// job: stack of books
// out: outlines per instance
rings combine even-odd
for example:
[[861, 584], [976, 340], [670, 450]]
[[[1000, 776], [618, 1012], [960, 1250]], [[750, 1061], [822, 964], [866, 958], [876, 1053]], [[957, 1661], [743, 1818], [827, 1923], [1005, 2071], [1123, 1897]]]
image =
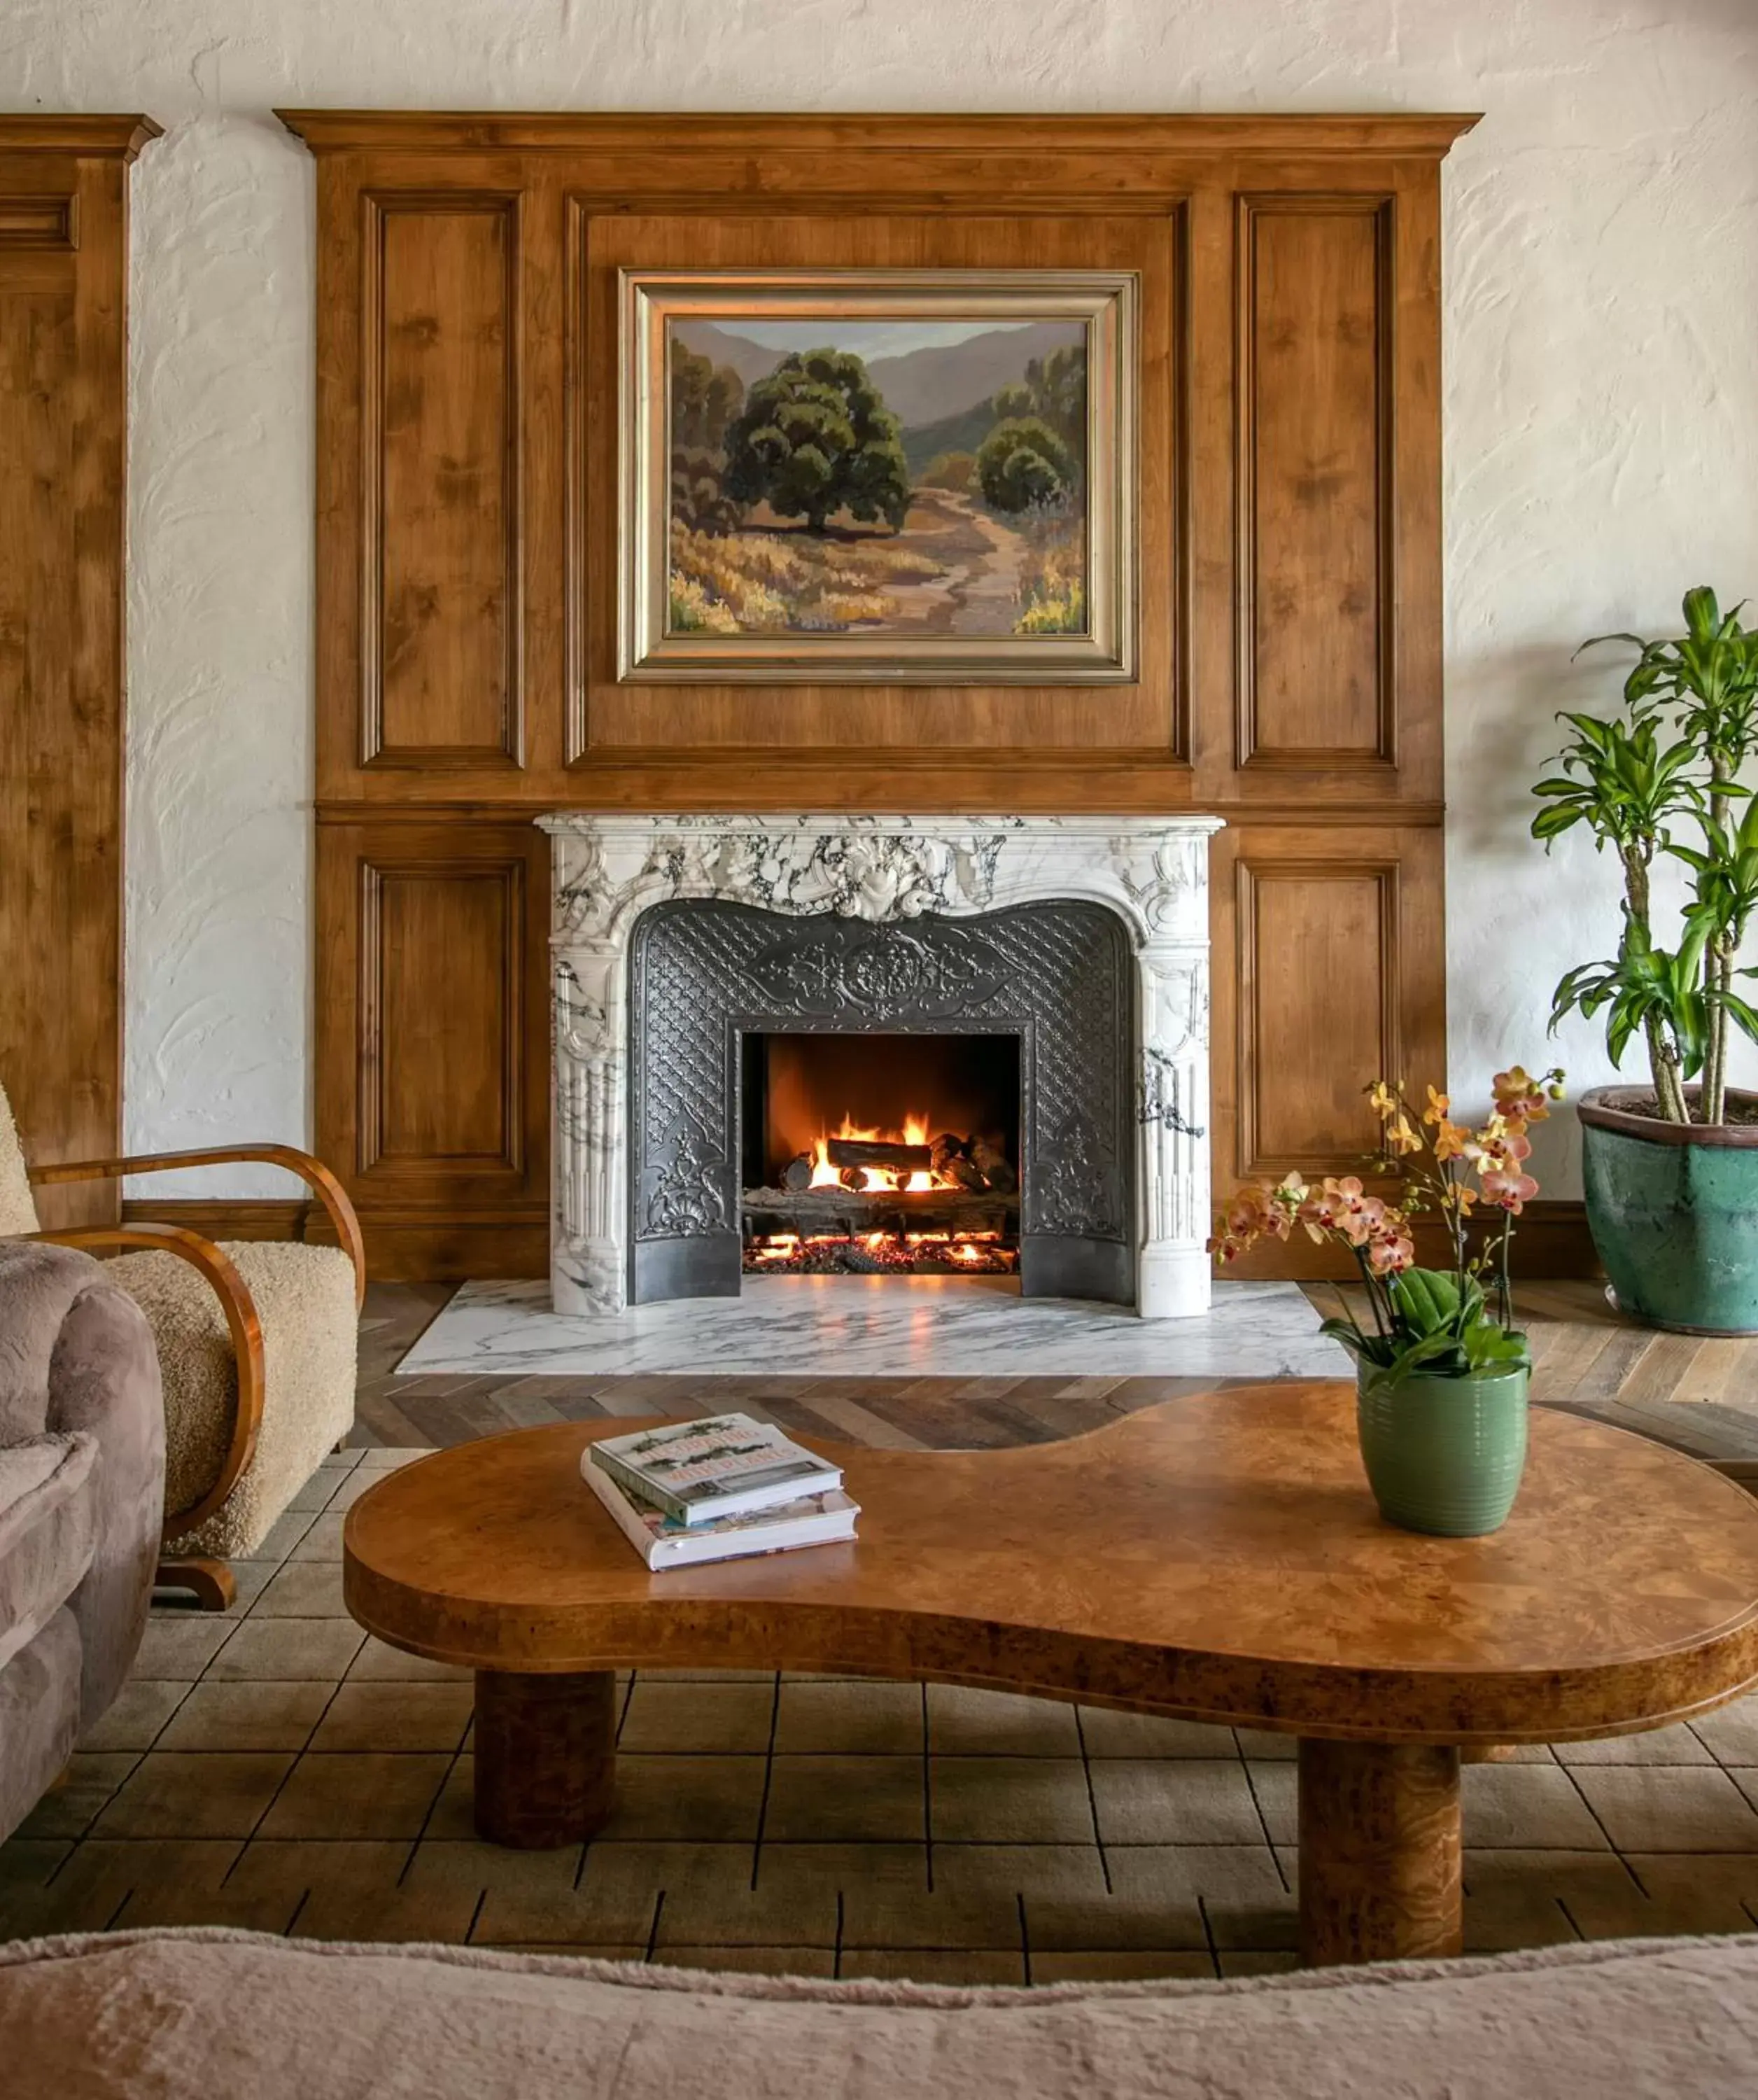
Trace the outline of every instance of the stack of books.
[[859, 1507], [842, 1491], [842, 1470], [791, 1441], [773, 1426], [736, 1413], [605, 1440], [589, 1445], [580, 1462], [583, 1477], [650, 1569], [654, 1571], [853, 1539]]

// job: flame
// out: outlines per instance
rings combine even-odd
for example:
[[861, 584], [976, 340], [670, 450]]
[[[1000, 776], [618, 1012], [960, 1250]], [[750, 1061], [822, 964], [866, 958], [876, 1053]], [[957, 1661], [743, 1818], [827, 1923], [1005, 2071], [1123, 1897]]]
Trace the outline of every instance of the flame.
[[[926, 1114], [906, 1113], [901, 1130], [857, 1123], [845, 1109], [839, 1127], [833, 1132], [821, 1132], [813, 1144], [813, 1170], [809, 1186], [813, 1189], [842, 1186], [840, 1171], [830, 1162], [828, 1147], [831, 1139], [927, 1146], [930, 1142], [931, 1120]], [[905, 1175], [900, 1170], [869, 1164], [860, 1169], [860, 1193], [929, 1193], [959, 1185], [952, 1176], [935, 1171], [918, 1168]]]

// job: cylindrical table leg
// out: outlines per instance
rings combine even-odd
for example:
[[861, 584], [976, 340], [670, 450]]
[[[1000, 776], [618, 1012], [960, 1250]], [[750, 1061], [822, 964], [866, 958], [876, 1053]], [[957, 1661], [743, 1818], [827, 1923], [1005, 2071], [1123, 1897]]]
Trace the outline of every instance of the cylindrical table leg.
[[1302, 1961], [1312, 1966], [1458, 1953], [1461, 1938], [1461, 1877], [1459, 1753], [1453, 1748], [1302, 1739], [1298, 1746], [1299, 1905]]
[[615, 1714], [614, 1674], [608, 1671], [553, 1674], [478, 1670], [475, 1675], [474, 1810], [477, 1831], [493, 1843], [522, 1849], [551, 1849], [582, 1842], [609, 1818], [614, 1794]]

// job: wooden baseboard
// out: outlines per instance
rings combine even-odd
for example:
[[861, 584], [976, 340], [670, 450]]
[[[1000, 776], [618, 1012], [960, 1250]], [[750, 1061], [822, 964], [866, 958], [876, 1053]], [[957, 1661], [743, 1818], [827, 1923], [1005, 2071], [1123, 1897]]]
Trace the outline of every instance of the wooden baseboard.
[[212, 1240], [245, 1241], [302, 1240], [306, 1237], [310, 1213], [319, 1207], [304, 1199], [130, 1198], [121, 1205], [121, 1221], [127, 1224], [159, 1223], [185, 1228]]
[[[394, 1282], [535, 1278], [549, 1273], [549, 1229], [545, 1213], [527, 1211], [477, 1215], [363, 1208], [359, 1211], [369, 1280]], [[214, 1241], [291, 1240], [333, 1244], [335, 1237], [322, 1207], [300, 1200], [140, 1199], [124, 1202], [124, 1223], [155, 1222], [183, 1226]]]
[[547, 1215], [487, 1218], [375, 1214], [360, 1213], [369, 1278], [379, 1282], [422, 1282], [533, 1279], [549, 1274], [549, 1235]]
[[[523, 1211], [476, 1215], [363, 1208], [360, 1213], [369, 1278], [390, 1282], [537, 1278], [548, 1273], [549, 1228], [545, 1215]], [[183, 1225], [212, 1239], [334, 1241], [321, 1207], [297, 1200], [148, 1199], [124, 1203], [124, 1222], [155, 1221]], [[1541, 1200], [1528, 1206], [1517, 1226], [1513, 1265], [1516, 1277], [1534, 1280], [1597, 1277], [1602, 1275], [1580, 1202]], [[1297, 1235], [1285, 1244], [1267, 1243], [1224, 1273], [1237, 1280], [1353, 1280], [1355, 1267], [1346, 1254]], [[1448, 1255], [1433, 1227], [1419, 1231], [1419, 1258], [1429, 1265], [1445, 1266]]]
[[[1600, 1277], [1603, 1273], [1587, 1226], [1584, 1204], [1579, 1201], [1540, 1199], [1528, 1205], [1516, 1224], [1512, 1266], [1515, 1278], [1537, 1281]], [[1285, 1243], [1264, 1242], [1223, 1273], [1238, 1280], [1353, 1281], [1357, 1273], [1352, 1258], [1342, 1249], [1313, 1243], [1298, 1231]], [[1429, 1224], [1417, 1228], [1418, 1260], [1426, 1266], [1446, 1267], [1452, 1258], [1439, 1229]]]

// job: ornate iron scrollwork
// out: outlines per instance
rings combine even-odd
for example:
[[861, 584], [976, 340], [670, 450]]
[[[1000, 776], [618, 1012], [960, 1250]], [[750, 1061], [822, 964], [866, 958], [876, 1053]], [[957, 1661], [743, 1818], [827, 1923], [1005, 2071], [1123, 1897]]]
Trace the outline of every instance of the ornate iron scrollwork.
[[792, 1016], [831, 1015], [854, 1010], [886, 1014], [906, 1010], [921, 1021], [974, 1011], [994, 997], [1005, 983], [1008, 964], [989, 943], [952, 924], [921, 924], [881, 926], [853, 939], [828, 939], [816, 921], [774, 944], [753, 959], [746, 973], [751, 982]]
[[927, 914], [899, 924], [832, 915], [782, 922], [774, 912], [716, 899], [663, 903], [645, 914], [636, 929], [631, 966], [630, 1043], [631, 1183], [637, 1241], [683, 1240], [734, 1230], [738, 1215], [737, 1069], [729, 1044], [734, 1030], [1017, 1032], [1022, 1039], [1022, 1233], [1127, 1243], [1135, 1140], [1133, 962], [1122, 920], [1099, 904], [1063, 901], [1020, 905], [963, 922]]

